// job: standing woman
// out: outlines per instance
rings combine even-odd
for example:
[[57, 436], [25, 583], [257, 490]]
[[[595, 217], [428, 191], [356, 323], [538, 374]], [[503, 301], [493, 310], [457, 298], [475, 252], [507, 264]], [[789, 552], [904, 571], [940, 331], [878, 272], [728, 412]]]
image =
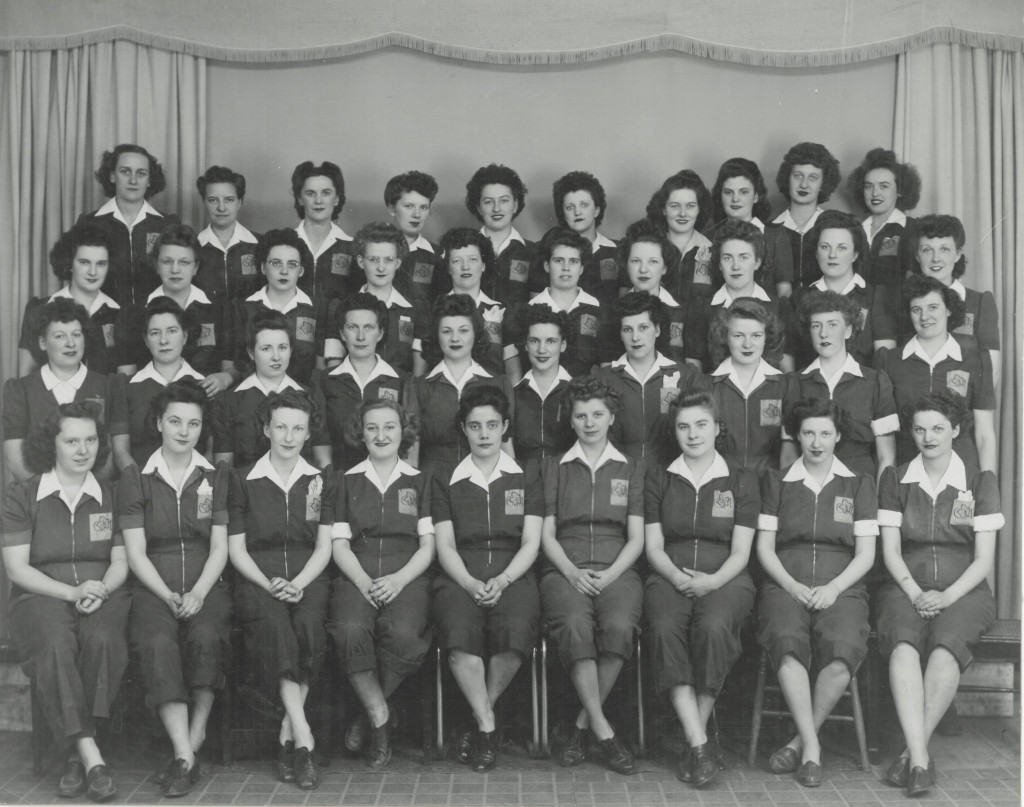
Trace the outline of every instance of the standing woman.
[[259, 289], [260, 278], [255, 255], [260, 236], [251, 232], [237, 220], [243, 204], [246, 191], [246, 178], [228, 167], [213, 165], [196, 182], [197, 190], [205, 205], [209, 223], [198, 235], [201, 251], [199, 258], [202, 270], [196, 278], [196, 285], [209, 295], [215, 302], [225, 306], [233, 299], [243, 299]]
[[678, 252], [673, 264], [669, 265], [664, 283], [675, 298], [688, 301], [695, 295], [702, 297], [710, 296], [713, 290], [713, 275], [711, 261], [711, 241], [702, 233], [711, 221], [712, 203], [711, 195], [698, 174], [691, 170], [686, 169], [668, 177], [650, 199], [646, 209], [646, 218], [662, 232]]
[[720, 750], [708, 739], [707, 724], [722, 685], [741, 651], [740, 630], [754, 604], [755, 587], [746, 569], [760, 509], [760, 498], [756, 475], [730, 466], [714, 447], [719, 430], [717, 405], [709, 392], [682, 394], [670, 405], [668, 425], [681, 452], [667, 467], [655, 466], [648, 472], [645, 485], [645, 547], [652, 570], [646, 581], [645, 601], [654, 678], [659, 695], [667, 694], [686, 735], [690, 750], [676, 764], [677, 779], [701, 788], [713, 780], [721, 768]]
[[109, 261], [113, 270], [108, 273], [102, 289], [122, 306], [142, 305], [157, 283], [150, 272], [148, 256], [160, 232], [179, 221], [177, 215], [159, 212], [146, 201], [166, 188], [163, 169], [157, 159], [141, 146], [123, 143], [104, 153], [95, 175], [109, 201], [94, 212], [81, 214], [75, 226], [94, 224], [104, 229], [110, 237]]
[[554, 211], [559, 225], [569, 228], [586, 239], [591, 246], [580, 281], [580, 287], [606, 305], [613, 304], [618, 295], [619, 275], [616, 257], [617, 246], [615, 242], [598, 231], [607, 211], [606, 195], [602, 184], [596, 177], [586, 171], [571, 171], [554, 182], [552, 190]]
[[7, 493], [3, 522], [3, 562], [12, 587], [8, 608], [11, 634], [26, 674], [33, 678], [42, 710], [53, 737], [71, 748], [57, 794], [64, 799], [85, 796], [96, 803], [113, 798], [118, 791], [95, 740], [96, 721], [108, 718], [128, 661], [126, 634], [130, 601], [123, 585], [129, 572], [120, 533], [114, 527], [113, 485], [99, 482], [90, 471], [109, 449], [98, 407], [84, 402], [62, 404], [46, 421], [34, 429], [25, 442], [25, 463], [35, 475], [29, 481], [12, 483]]
[[[853, 473], [834, 456], [835, 445], [845, 435], [847, 416], [834, 402], [823, 399], [800, 400], [786, 411], [786, 429], [798, 437], [803, 455], [787, 468], [763, 474], [761, 484], [761, 514], [758, 520], [757, 555], [767, 575], [758, 600], [759, 642], [767, 650], [798, 733], [769, 758], [769, 768], [777, 774], [795, 772], [798, 784], [816, 788], [822, 784], [821, 747], [817, 733], [847, 687], [866, 655], [868, 632], [868, 596], [862, 580], [873, 564], [878, 531], [876, 489], [871, 475]], [[812, 667], [818, 671], [813, 686], [808, 672]]]
[[187, 795], [200, 775], [198, 753], [203, 744], [216, 690], [223, 687], [230, 658], [231, 596], [229, 585], [221, 577], [228, 558], [227, 538], [229, 469], [224, 463], [215, 468], [197, 451], [208, 408], [206, 392], [192, 379], [169, 384], [153, 399], [149, 414], [162, 438], [162, 444], [140, 471], [137, 465], [125, 469], [118, 486], [118, 515], [131, 570], [138, 582], [133, 591], [130, 632], [133, 649], [139, 659], [148, 705], [155, 707], [173, 747], [173, 756], [152, 777], [166, 798]]
[[494, 388], [477, 387], [468, 391], [459, 404], [458, 422], [469, 443], [471, 453], [456, 468], [449, 480], [433, 478], [432, 509], [439, 561], [444, 573], [435, 583], [433, 608], [439, 646], [447, 651], [451, 670], [474, 715], [476, 732], [460, 732], [456, 752], [461, 762], [471, 762], [474, 771], [485, 772], [496, 764], [497, 740], [494, 707], [535, 645], [540, 612], [539, 592], [532, 568], [538, 553], [544, 506], [539, 474], [527, 475], [511, 456], [501, 451], [501, 442], [510, 425], [509, 401]]
[[305, 161], [294, 168], [291, 179], [294, 208], [301, 220], [295, 230], [304, 246], [304, 263], [309, 260], [312, 268], [300, 280], [299, 286], [303, 292], [312, 296], [324, 303], [325, 311], [330, 300], [342, 298], [362, 285], [363, 278], [353, 259], [353, 239], [335, 223], [346, 202], [344, 177], [339, 166], [326, 160], [318, 166], [311, 161]]
[[243, 630], [247, 662], [261, 691], [269, 697], [279, 696], [285, 712], [279, 735], [278, 780], [308, 790], [316, 787], [320, 779], [315, 757], [315, 740], [304, 709], [310, 686], [318, 677], [327, 649], [326, 619], [331, 586], [325, 571], [331, 557], [330, 530], [334, 519], [333, 486], [323, 473], [301, 458], [301, 450], [320, 417], [313, 398], [306, 392], [287, 390], [269, 395], [258, 411], [271, 450], [251, 466], [232, 472], [228, 532], [229, 558], [239, 575], [234, 588], [236, 614]]
[[369, 457], [338, 477], [335, 499], [335, 521], [332, 529], [333, 557], [343, 576], [335, 578], [330, 600], [331, 633], [343, 668], [364, 710], [347, 728], [344, 745], [351, 751], [367, 750], [366, 765], [375, 771], [384, 767], [391, 758], [390, 734], [398, 717], [387, 700], [404, 680], [419, 668], [431, 641], [430, 613], [431, 583], [426, 573], [434, 556], [434, 530], [430, 513], [430, 479], [400, 459], [416, 440], [416, 421], [396, 402], [385, 398], [363, 402], [349, 427], [361, 436]]
[[996, 618], [996, 605], [986, 579], [993, 569], [997, 531], [1004, 526], [995, 474], [964, 463], [952, 444], [968, 417], [963, 404], [954, 396], [940, 393], [923, 395], [911, 408], [911, 428], [919, 453], [911, 462], [884, 472], [879, 497], [879, 515], [885, 564], [892, 577], [877, 595], [879, 650], [889, 659], [890, 685], [907, 747], [887, 770], [886, 781], [916, 797], [935, 783], [935, 766], [927, 748], [934, 730], [954, 699], [961, 673], [972, 663], [971, 648]]
[[571, 381], [566, 397], [577, 442], [561, 457], [544, 460], [543, 473], [545, 505], [541, 539], [546, 561], [540, 586], [543, 615], [582, 705], [557, 759], [562, 766], [573, 767], [585, 760], [584, 734], [589, 728], [601, 758], [610, 769], [625, 776], [635, 771], [635, 761], [605, 716], [603, 706], [626, 660], [632, 655], [641, 614], [643, 591], [635, 563], [643, 550], [643, 468], [635, 461], [626, 457], [609, 442], [608, 431], [620, 408], [620, 395], [596, 378], [585, 377]]

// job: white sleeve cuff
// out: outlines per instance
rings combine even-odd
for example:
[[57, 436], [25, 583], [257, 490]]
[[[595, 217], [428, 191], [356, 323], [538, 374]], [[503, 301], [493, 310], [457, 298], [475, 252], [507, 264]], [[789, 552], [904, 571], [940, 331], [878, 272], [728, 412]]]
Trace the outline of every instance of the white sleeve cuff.
[[351, 540], [352, 534], [350, 526], [348, 522], [335, 522], [332, 528], [331, 534], [332, 540]]
[[893, 433], [898, 432], [900, 428], [900, 422], [898, 414], [895, 413], [870, 422], [872, 431], [875, 436], [882, 436]]
[[996, 531], [1003, 528], [1005, 521], [1003, 514], [999, 513], [975, 516], [973, 520], [973, 525], [975, 532], [992, 531]]
[[414, 338], [412, 344], [412, 350], [417, 353], [422, 353], [422, 338]]
[[419, 536], [422, 536], [434, 533], [434, 525], [431, 517], [427, 516], [419, 519], [417, 523], [417, 531]]
[[778, 517], [761, 513], [758, 518], [757, 528], [760, 530], [776, 532], [778, 531]]
[[858, 520], [854, 522], [854, 534], [856, 537], [867, 536], [879, 536], [879, 522], [875, 519], [866, 519], [864, 520]]
[[902, 528], [903, 516], [902, 512], [879, 509], [877, 516], [877, 524], [881, 527], [885, 527]]
[[503, 347], [503, 359], [507, 361], [508, 360], [516, 357], [519, 355], [519, 351], [515, 345], [507, 345]]
[[343, 346], [340, 339], [332, 338], [326, 338], [324, 344], [324, 359], [343, 359], [345, 354]]

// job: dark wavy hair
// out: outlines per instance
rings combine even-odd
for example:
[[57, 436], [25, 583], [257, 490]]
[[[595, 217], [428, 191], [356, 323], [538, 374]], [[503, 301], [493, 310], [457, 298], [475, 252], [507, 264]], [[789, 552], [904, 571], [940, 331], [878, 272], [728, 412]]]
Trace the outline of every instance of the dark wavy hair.
[[220, 183], [230, 184], [234, 186], [236, 195], [240, 201], [244, 200], [246, 189], [246, 179], [243, 175], [225, 166], [212, 165], [196, 180], [196, 185], [199, 195], [205, 198], [208, 185]]
[[754, 298], [742, 297], [732, 301], [731, 307], [718, 309], [713, 315], [708, 334], [709, 347], [712, 359], [712, 366], [716, 367], [730, 355], [728, 344], [729, 321], [734, 318], [753, 320], [761, 323], [765, 329], [765, 345], [762, 358], [771, 364], [770, 355], [778, 353], [781, 349], [785, 335], [782, 321], [774, 311], [762, 302]]
[[816, 258], [817, 248], [822, 232], [827, 229], [839, 229], [846, 230], [850, 234], [857, 257], [853, 263], [854, 272], [864, 275], [863, 268], [868, 263], [870, 247], [864, 230], [859, 221], [851, 214], [837, 210], [825, 210], [818, 218], [806, 236], [805, 241], [814, 252]]
[[296, 231], [290, 228], [269, 230], [259, 241], [256, 248], [256, 260], [261, 272], [265, 275], [264, 267], [271, 251], [274, 247], [281, 246], [290, 247], [298, 251], [300, 262], [305, 276], [310, 276], [314, 270], [314, 261], [311, 253]]
[[389, 207], [396, 204], [405, 193], [414, 192], [426, 197], [432, 204], [438, 192], [438, 184], [432, 175], [414, 170], [393, 177], [386, 183], [384, 191], [384, 204]]
[[[54, 244], [49, 253], [49, 264], [54, 274], [63, 285], [69, 285], [72, 273], [73, 265], [79, 247], [98, 247], [106, 249], [108, 254], [108, 262], [112, 260], [111, 240], [106, 230], [94, 224], [84, 224], [72, 228], [61, 235]], [[108, 274], [115, 269], [112, 264], [108, 264]]]
[[[952, 276], [956, 280], [965, 274], [967, 266], [967, 260], [962, 251], [966, 242], [966, 232], [960, 219], [952, 215], [936, 214], [930, 214], [920, 218], [914, 223], [913, 234], [915, 257], [921, 238], [953, 238], [956, 248], [962, 252], [953, 269]], [[912, 269], [915, 273], [922, 274], [920, 266], [915, 259]]]
[[973, 424], [973, 416], [970, 409], [961, 397], [942, 389], [942, 391], [923, 395], [904, 407], [901, 416], [904, 428], [908, 430], [912, 428], [913, 418], [917, 413], [933, 411], [942, 415], [955, 427], [960, 426], [961, 433], [969, 432]]
[[544, 263], [550, 261], [556, 247], [562, 246], [574, 249], [578, 251], [580, 259], [584, 264], [592, 255], [592, 246], [589, 240], [568, 227], [555, 227], [548, 231], [544, 236], [538, 246], [537, 257], [538, 264], [542, 267]]
[[906, 333], [914, 333], [910, 312], [910, 306], [915, 299], [919, 299], [933, 292], [939, 293], [949, 311], [949, 315], [947, 323], [947, 332], [952, 333], [966, 321], [967, 308], [965, 303], [953, 288], [945, 286], [935, 278], [923, 276], [919, 274], [911, 274], [906, 279], [903, 286], [901, 312], [905, 321]]
[[436, 299], [432, 312], [431, 327], [427, 337], [423, 342], [423, 355], [429, 367], [435, 365], [444, 358], [440, 346], [438, 333], [441, 319], [445, 317], [467, 317], [473, 325], [474, 343], [472, 350], [472, 358], [479, 362], [488, 346], [488, 337], [484, 320], [476, 304], [468, 294], [445, 294]]
[[810, 418], [828, 418], [833, 422], [840, 437], [848, 434], [852, 424], [852, 420], [848, 412], [834, 401], [828, 398], [813, 397], [785, 403], [783, 407], [783, 424], [785, 432], [797, 440], [803, 422]]
[[752, 208], [752, 215], [765, 223], [769, 220], [771, 211], [766, 184], [760, 169], [754, 161], [741, 157], [735, 157], [727, 160], [721, 166], [714, 186], [711, 192], [714, 208], [714, 222], [720, 222], [727, 218], [722, 199], [722, 194], [725, 182], [729, 179], [740, 177], [744, 178], [752, 183], [754, 194], [758, 197]]
[[588, 172], [582, 171], [573, 171], [564, 175], [554, 182], [552, 189], [553, 205], [557, 221], [564, 227], [568, 227], [563, 208], [565, 196], [572, 192], [583, 191], [589, 193], [598, 212], [595, 218], [595, 225], [600, 226], [605, 215], [607, 202], [604, 188], [598, 179]]
[[106, 198], [114, 197], [116, 192], [115, 183], [109, 178], [116, 170], [118, 159], [122, 154], [129, 153], [141, 154], [147, 158], [149, 165], [149, 183], [143, 198], [148, 199], [162, 192], [166, 186], [166, 181], [163, 169], [158, 160], [144, 148], [134, 144], [123, 143], [116, 146], [113, 150], [104, 152], [100, 165], [94, 175], [96, 179], [101, 185]]
[[287, 334], [289, 345], [294, 349], [294, 340], [289, 321], [285, 315], [277, 311], [260, 310], [248, 322], [246, 330], [246, 346], [249, 352], [254, 352], [258, 335], [265, 330], [282, 331]]
[[919, 204], [922, 187], [922, 180], [915, 166], [909, 163], [899, 163], [893, 150], [874, 148], [869, 151], [862, 162], [847, 178], [847, 191], [858, 207], [865, 212], [870, 213], [870, 209], [864, 202], [864, 185], [868, 172], [877, 169], [887, 169], [894, 175], [897, 191], [897, 199], [896, 206], [901, 210], [906, 211], [914, 209]]
[[721, 247], [726, 241], [737, 240], [749, 243], [754, 249], [755, 258], [763, 263], [761, 267], [763, 271], [766, 253], [765, 239], [763, 234], [754, 224], [733, 219], [727, 219], [715, 228], [711, 259], [712, 265], [720, 274]]
[[448, 230], [440, 239], [439, 248], [445, 263], [445, 272], [448, 273], [448, 260], [452, 251], [468, 247], [475, 247], [479, 250], [484, 266], [482, 278], [490, 275], [495, 269], [497, 261], [493, 246], [487, 236], [472, 228], [464, 227], [457, 227]]
[[347, 314], [352, 311], [370, 311], [376, 315], [381, 334], [380, 344], [385, 344], [387, 337], [389, 314], [387, 306], [384, 302], [368, 292], [356, 292], [343, 299], [338, 307], [335, 320], [340, 334], [343, 330]]
[[789, 201], [789, 181], [794, 166], [807, 164], [812, 165], [822, 171], [822, 183], [817, 202], [819, 204], [826, 202], [839, 185], [841, 178], [838, 160], [821, 143], [803, 142], [795, 145], [786, 153], [780, 166], [776, 178], [777, 189]]
[[318, 166], [311, 161], [306, 161], [297, 165], [291, 176], [291, 184], [294, 204], [294, 208], [300, 218], [304, 218], [305, 212], [300, 200], [303, 187], [306, 180], [313, 177], [320, 176], [328, 178], [334, 186], [338, 199], [331, 216], [332, 220], [336, 219], [344, 207], [346, 198], [344, 178], [340, 167], [332, 162], [324, 161]]
[[726, 427], [721, 418], [718, 403], [710, 391], [680, 391], [669, 403], [666, 414], [660, 417], [655, 428], [656, 459], [662, 465], [668, 465], [680, 455], [680, 447], [675, 432], [675, 425], [678, 414], [684, 409], [698, 407], [707, 410], [720, 429], [714, 447], [723, 455], [728, 449], [725, 441]]
[[[85, 348], [88, 348], [90, 338], [94, 337], [88, 312], [82, 305], [71, 298], [59, 297], [44, 304], [39, 308], [36, 318], [36, 330], [35, 334], [37, 341], [46, 337], [50, 325], [54, 323], [60, 323], [64, 324], [78, 321], [86, 340]], [[40, 351], [44, 359], [38, 363], [45, 364], [45, 351]]]
[[345, 422], [343, 437], [348, 446], [357, 447], [363, 445], [362, 433], [364, 418], [369, 412], [382, 409], [389, 409], [398, 414], [402, 432], [398, 453], [400, 458], [406, 458], [410, 449], [418, 439], [419, 433], [418, 417], [396, 401], [386, 398], [369, 398], [364, 400], [357, 411], [353, 413]]
[[711, 194], [697, 173], [689, 169], [684, 169], [665, 179], [661, 186], [650, 198], [645, 211], [646, 218], [661, 230], [667, 232], [667, 225], [664, 209], [672, 193], [679, 190], [693, 190], [696, 196], [698, 207], [698, 214], [695, 224], [695, 230], [702, 232], [711, 219], [713, 206]]
[[612, 322], [618, 323], [621, 328], [621, 322], [625, 317], [638, 315], [647, 312], [652, 322], [655, 326], [661, 327], [664, 319], [664, 305], [659, 298], [644, 291], [627, 293], [618, 299], [612, 308]]
[[408, 244], [402, 232], [394, 225], [388, 222], [372, 222], [363, 226], [357, 233], [355, 237], [353, 255], [365, 257], [366, 246], [371, 243], [386, 243], [394, 245], [399, 262], [404, 259], [408, 253]]
[[93, 420], [96, 425], [98, 440], [98, 449], [93, 468], [102, 467], [111, 453], [107, 430], [103, 419], [101, 405], [90, 401], [82, 401], [61, 405], [42, 422], [34, 427], [26, 437], [22, 445], [23, 460], [27, 469], [37, 475], [53, 469], [56, 463], [56, 439], [61, 430], [63, 421], [68, 418]]
[[610, 386], [593, 376], [587, 375], [574, 378], [567, 386], [564, 401], [564, 409], [570, 419], [576, 403], [597, 399], [602, 400], [608, 408], [612, 415], [616, 415], [622, 410], [622, 399], [620, 394]]
[[836, 312], [842, 316], [846, 325], [852, 328], [850, 337], [847, 341], [847, 346], [855, 343], [861, 331], [860, 307], [851, 297], [828, 290], [823, 292], [812, 290], [801, 295], [797, 310], [798, 334], [802, 344], [811, 348], [810, 328], [812, 315]]
[[149, 323], [153, 317], [162, 314], [170, 314], [176, 318], [186, 337], [186, 344], [194, 344], [198, 339], [201, 326], [187, 309], [182, 309], [180, 305], [170, 297], [161, 295], [152, 299], [145, 307], [142, 320], [143, 327], [141, 336], [144, 344], [149, 328]]
[[195, 230], [187, 224], [177, 223], [166, 228], [159, 234], [150, 251], [148, 257], [149, 265], [155, 274], [158, 270], [158, 261], [161, 248], [165, 246], [176, 246], [186, 248], [192, 251], [194, 260], [196, 264], [196, 275], [202, 270], [201, 253], [202, 249]]
[[484, 384], [477, 384], [467, 388], [461, 397], [455, 423], [463, 427], [469, 414], [474, 408], [491, 406], [499, 413], [503, 422], [510, 422], [510, 403], [506, 395], [499, 389], [493, 386]]
[[566, 343], [572, 331], [572, 321], [565, 312], [556, 311], [548, 304], [533, 304], [521, 306], [516, 316], [516, 343], [521, 350], [525, 352], [525, 342], [529, 335], [530, 328], [535, 325], [548, 324], [553, 325], [559, 329], [560, 336]]
[[628, 276], [628, 263], [631, 249], [635, 243], [650, 243], [659, 247], [667, 275], [670, 268], [676, 265], [681, 258], [680, 251], [668, 238], [664, 227], [660, 227], [646, 217], [630, 224], [627, 228], [623, 238], [619, 241], [616, 258], [619, 266], [620, 276]]
[[525, 209], [527, 189], [516, 171], [509, 167], [492, 163], [477, 170], [466, 185], [465, 207], [478, 221], [483, 221], [479, 208], [483, 189], [486, 185], [499, 184], [510, 188], [516, 204], [513, 220]]
[[194, 378], [182, 378], [163, 387], [151, 401], [144, 422], [144, 428], [150, 434], [159, 438], [158, 421], [165, 413], [169, 405], [173, 403], [184, 403], [197, 405], [201, 411], [203, 423], [197, 447], [204, 446], [207, 438], [209, 421], [207, 416], [209, 409], [209, 399], [205, 391]]
[[309, 424], [308, 435], [311, 436], [322, 428], [322, 413], [314, 395], [306, 390], [287, 389], [279, 392], [272, 392], [259, 403], [256, 414], [259, 425], [263, 429], [269, 425], [274, 411], [284, 408], [294, 409], [305, 412], [309, 417]]

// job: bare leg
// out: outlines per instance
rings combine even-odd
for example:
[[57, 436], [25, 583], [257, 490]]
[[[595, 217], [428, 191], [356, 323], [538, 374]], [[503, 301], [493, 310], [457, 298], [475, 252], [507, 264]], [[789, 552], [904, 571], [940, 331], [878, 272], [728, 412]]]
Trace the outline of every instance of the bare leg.
[[372, 725], [376, 727], [383, 726], [389, 718], [389, 710], [386, 698], [375, 671], [370, 670], [349, 674], [349, 679], [361, 703], [368, 714]]
[[87, 772], [97, 765], [101, 764], [105, 764], [101, 753], [99, 750], [94, 737], [81, 737], [76, 740], [76, 749], [85, 769]]
[[195, 760], [195, 753], [190, 740], [189, 725], [188, 704], [181, 701], [170, 701], [159, 706], [157, 711], [172, 744], [175, 759], [185, 759], [191, 768]]
[[[304, 705], [308, 690], [308, 684], [300, 684], [288, 678], [280, 678], [280, 696], [286, 712], [286, 719], [290, 728], [288, 739], [293, 739], [297, 748], [305, 747], [312, 751], [315, 745], [314, 739], [304, 711]], [[286, 728], [282, 723], [282, 736]]]
[[903, 732], [908, 752], [914, 763], [926, 767], [929, 759], [924, 724], [925, 705], [924, 698], [924, 683], [919, 652], [908, 643], [902, 642], [896, 645], [890, 657], [889, 670], [890, 684], [898, 718]]
[[584, 706], [576, 721], [576, 726], [580, 728], [590, 728], [598, 739], [609, 739], [614, 733], [603, 712], [602, 705], [615, 683], [625, 660], [616, 656], [604, 655], [595, 660], [587, 659], [576, 662], [570, 670], [570, 677]]
[[509, 651], [493, 655], [488, 661], [487, 684], [487, 693], [492, 707], [508, 687], [522, 665], [523, 659], [519, 654], [513, 651]]
[[936, 647], [928, 658], [923, 677], [923, 708], [922, 733], [926, 755], [916, 757], [911, 753], [911, 766], [926, 767], [930, 759], [926, 750], [937, 725], [952, 703], [959, 685], [960, 671], [956, 658], [944, 647]]
[[706, 726], [706, 720], [702, 718], [696, 691], [692, 685], [680, 685], [672, 688], [670, 695], [670, 700], [683, 728], [688, 744], [692, 747], [707, 743]]
[[189, 738], [191, 747], [197, 754], [205, 741], [207, 724], [214, 703], [215, 695], [214, 690], [210, 688], [197, 688], [192, 691], [192, 710], [189, 728]]
[[697, 694], [697, 704], [702, 726], [706, 729], [716, 701], [716, 697], [708, 692]]
[[814, 723], [814, 713], [808, 671], [792, 654], [786, 654], [778, 665], [777, 676], [786, 702], [797, 728], [797, 737], [787, 745], [799, 751], [802, 746], [803, 761], [812, 760], [820, 762], [820, 747]]
[[482, 658], [453, 648], [449, 653], [449, 665], [459, 687], [471, 708], [479, 729], [486, 732], [495, 731], [495, 720], [486, 680], [484, 662]]

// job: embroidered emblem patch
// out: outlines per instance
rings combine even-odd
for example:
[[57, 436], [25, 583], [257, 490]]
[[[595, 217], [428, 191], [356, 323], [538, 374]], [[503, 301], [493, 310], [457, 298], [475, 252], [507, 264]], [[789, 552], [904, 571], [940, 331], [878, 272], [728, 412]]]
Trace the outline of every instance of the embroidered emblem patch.
[[852, 524], [854, 520], [854, 503], [852, 498], [848, 497], [836, 496], [834, 504], [834, 522], [841, 523]]
[[107, 323], [102, 326], [102, 331], [105, 347], [110, 348], [115, 347], [116, 343], [115, 327], [113, 323]]
[[628, 494], [628, 479], [612, 479], [610, 483], [610, 505], [623, 507], [627, 506]]
[[732, 518], [734, 515], [734, 509], [735, 505], [732, 491], [728, 490], [721, 491], [715, 490], [712, 508], [712, 517], [719, 518]]
[[256, 275], [256, 262], [254, 254], [245, 254], [240, 257], [240, 261], [241, 273], [244, 275]]
[[505, 515], [524, 515], [525, 507], [525, 497], [523, 489], [510, 489], [505, 492]]
[[766, 399], [760, 402], [760, 426], [781, 426], [781, 399]]
[[323, 480], [321, 476], [316, 476], [310, 482], [307, 488], [306, 497], [306, 520], [318, 520], [321, 513], [322, 500]]
[[307, 342], [313, 342], [315, 334], [315, 319], [312, 317], [296, 317], [295, 334], [297, 340]]
[[213, 494], [212, 487], [208, 480], [204, 479], [197, 488], [197, 519], [203, 520], [212, 518]]
[[702, 246], [696, 252], [695, 259], [693, 283], [706, 285], [711, 283], [711, 253], [710, 248], [706, 246]]
[[951, 508], [950, 526], [973, 526], [975, 501], [971, 491], [960, 491]]
[[108, 541], [112, 539], [112, 534], [113, 520], [112, 513], [99, 513], [95, 514], [90, 514], [89, 519], [90, 542]]
[[512, 260], [510, 263], [509, 277], [511, 281], [518, 282], [527, 282], [529, 271], [529, 262], [521, 260]]
[[411, 488], [406, 489], [402, 489], [398, 491], [398, 500], [399, 512], [404, 515], [414, 516], [418, 516], [418, 502], [416, 489]]
[[146, 233], [146, 250], [147, 254], [151, 253], [159, 237], [160, 233]]
[[432, 280], [434, 269], [434, 265], [430, 263], [415, 263], [412, 275], [413, 282], [423, 284], [429, 284]]
[[962, 397], [966, 397], [968, 392], [970, 380], [970, 372], [962, 370], [952, 370], [947, 372], [946, 385], [949, 391]]
[[610, 281], [615, 280], [618, 276], [618, 269], [615, 259], [607, 258], [609, 259], [602, 259], [599, 264], [600, 279], [603, 281]]
[[199, 346], [213, 346], [216, 344], [215, 329], [215, 323], [202, 323], [200, 327], [200, 333], [197, 344]]
[[404, 315], [400, 315], [398, 326], [399, 341], [408, 344], [412, 344], [414, 337], [414, 327], [411, 317]]
[[580, 332], [581, 336], [596, 337], [598, 333], [598, 319], [596, 315], [584, 313], [580, 318]]
[[900, 238], [899, 236], [888, 236], [882, 240], [879, 251], [879, 256], [896, 256], [898, 253]]
[[345, 276], [349, 275], [351, 260], [351, 256], [347, 254], [334, 254], [331, 259], [331, 274]]
[[398, 401], [398, 392], [397, 390], [385, 387], [380, 387], [378, 391], [378, 398], [394, 401]]
[[669, 325], [669, 332], [670, 338], [669, 342], [671, 346], [680, 348], [683, 347], [684, 341], [684, 324], [680, 322], [671, 322]]

